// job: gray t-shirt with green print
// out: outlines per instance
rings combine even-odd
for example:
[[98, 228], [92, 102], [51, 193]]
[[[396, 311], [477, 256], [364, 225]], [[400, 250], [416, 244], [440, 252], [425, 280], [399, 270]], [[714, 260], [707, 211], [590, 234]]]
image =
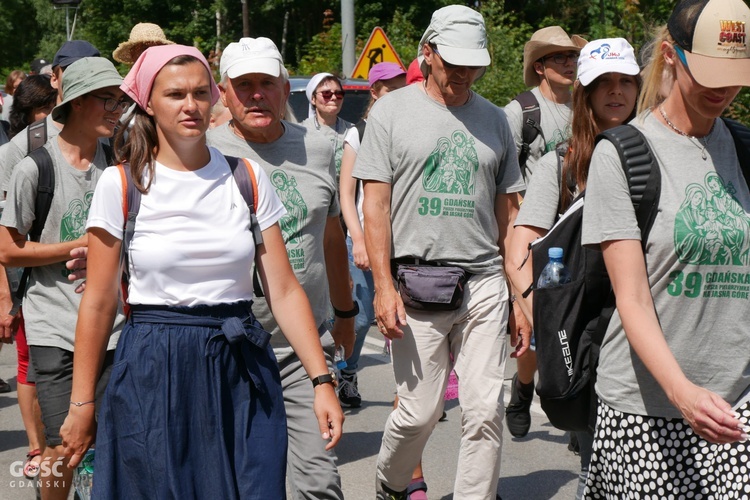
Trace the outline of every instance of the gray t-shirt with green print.
[[[249, 143], [232, 132], [229, 123], [210, 130], [207, 136], [209, 145], [214, 147], [226, 155], [249, 158], [259, 163], [269, 177], [287, 212], [279, 222], [291, 265], [310, 302], [317, 326], [321, 326], [327, 318], [330, 304], [324, 249], [324, 234], [328, 217], [337, 217], [340, 213], [334, 180], [333, 148], [324, 136], [299, 125], [283, 122], [284, 134], [278, 139], [270, 143]], [[280, 330], [268, 307], [265, 298], [254, 298], [253, 312], [266, 330], [273, 334], [272, 343], [275, 347], [285, 347], [289, 345], [283, 335], [277, 335]]]
[[[748, 326], [750, 322], [750, 193], [740, 168], [731, 134], [720, 119], [707, 139], [706, 160], [702, 159], [703, 142], [674, 133], [648, 112], [643, 122], [640, 117], [633, 122], [646, 136], [661, 167], [661, 192], [657, 215], [649, 235], [646, 251], [647, 270], [656, 312], [669, 347], [686, 376], [694, 383], [715, 392], [733, 404], [750, 385], [750, 358]], [[610, 406], [622, 412], [672, 418], [681, 416], [629, 345], [619, 315], [615, 311], [603, 342], [596, 388], [600, 398]], [[641, 239], [623, 170], [614, 147], [607, 141], [601, 141], [594, 151], [588, 178], [584, 210], [582, 244], [591, 244], [624, 239]]]
[[504, 113], [500, 108], [474, 93], [465, 105], [447, 107], [427, 96], [419, 86], [414, 85], [386, 94], [373, 108], [368, 116], [367, 131], [359, 150], [353, 174], [357, 178], [392, 184], [391, 211], [393, 257], [413, 257], [460, 266], [473, 273], [482, 274], [500, 272], [503, 262], [497, 243], [499, 232], [494, 210], [496, 195], [521, 191], [524, 187], [510, 130]]
[[[74, 292], [78, 284], [68, 281], [68, 272], [63, 261], [57, 263], [33, 268], [23, 303], [26, 335], [29, 345], [61, 348], [70, 351], [74, 350], [75, 331], [81, 295]], [[54, 196], [39, 242], [46, 244], [73, 241], [84, 235], [88, 213], [96, 184], [107, 164], [103, 148], [100, 142], [93, 162], [86, 171], [78, 170], [64, 160], [56, 135], [43, 146], [50, 154], [55, 174]], [[14, 168], [8, 188], [6, 204], [0, 222], [3, 226], [15, 228], [22, 235], [28, 234], [37, 215], [34, 207], [38, 184], [38, 167], [31, 158], [26, 157]], [[109, 341], [108, 350], [115, 347], [124, 319], [120, 309], [115, 320], [114, 332]]]
[[[538, 135], [530, 145], [530, 149], [526, 164], [526, 169], [525, 173], [527, 181], [533, 174], [539, 161], [547, 152], [554, 151], [556, 145], [570, 138], [572, 131], [571, 126], [572, 114], [571, 103], [559, 104], [549, 100], [544, 97], [538, 87], [534, 87], [531, 91], [538, 101], [540, 109], [540, 124], [543, 134]], [[512, 133], [517, 154], [520, 154], [522, 143], [523, 113], [520, 102], [513, 100], [504, 107]]]

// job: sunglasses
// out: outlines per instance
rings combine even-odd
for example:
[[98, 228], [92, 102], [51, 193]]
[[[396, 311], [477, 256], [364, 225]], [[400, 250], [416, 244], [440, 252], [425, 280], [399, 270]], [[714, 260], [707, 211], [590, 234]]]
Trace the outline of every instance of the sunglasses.
[[324, 100], [328, 101], [329, 100], [335, 95], [337, 99], [342, 99], [346, 93], [342, 90], [338, 90], [334, 91], [328, 90], [324, 90], [322, 91], [316, 92], [316, 94], [321, 96]]
[[477, 66], [455, 65], [450, 63], [443, 58], [440, 54], [436, 46], [431, 45], [432, 51], [439, 56], [443, 63], [444, 68], [448, 70], [454, 70], [462, 67], [474, 71], [478, 70], [482, 68], [482, 66]]
[[576, 62], [579, 56], [580, 55], [574, 52], [571, 52], [563, 54], [559, 53], [544, 57], [542, 61], [551, 60], [557, 64], [562, 65], [566, 64], [568, 60], [573, 60], [571, 61]]

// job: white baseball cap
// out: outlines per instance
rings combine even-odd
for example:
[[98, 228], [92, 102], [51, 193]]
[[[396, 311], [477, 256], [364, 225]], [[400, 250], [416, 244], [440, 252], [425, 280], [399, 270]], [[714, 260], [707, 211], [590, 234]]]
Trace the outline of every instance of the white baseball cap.
[[613, 72], [629, 75], [639, 75], [640, 69], [635, 57], [634, 48], [623, 38], [608, 38], [594, 40], [588, 43], [582, 48], [578, 61], [578, 79], [582, 85], [587, 86], [602, 74]]
[[220, 61], [220, 71], [222, 79], [226, 76], [232, 78], [251, 73], [261, 73], [276, 77], [282, 74], [283, 62], [280, 52], [273, 41], [264, 37], [255, 38], [245, 37], [236, 42], [231, 43], [224, 49]]
[[750, 47], [747, 42], [746, 29], [750, 24], [750, 9], [743, 0], [683, 0], [674, 9], [668, 21], [668, 29], [676, 44], [683, 49], [691, 76], [702, 86], [712, 88], [732, 86], [750, 86]]

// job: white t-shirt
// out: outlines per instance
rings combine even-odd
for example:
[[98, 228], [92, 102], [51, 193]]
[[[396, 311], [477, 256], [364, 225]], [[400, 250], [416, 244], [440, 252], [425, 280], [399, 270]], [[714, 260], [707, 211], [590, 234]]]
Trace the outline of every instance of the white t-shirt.
[[[345, 135], [344, 143], [350, 145], [356, 153], [358, 153], [360, 144], [359, 132], [356, 126], [349, 128]], [[356, 208], [361, 228], [364, 228], [363, 201], [364, 195], [363, 184], [357, 180]], [[348, 230], [347, 231], [348, 235], [351, 236]]]
[[[143, 195], [129, 252], [130, 279], [128, 303], [135, 304], [182, 305], [217, 304], [251, 300], [253, 291], [252, 269], [255, 253], [255, 244], [249, 228], [250, 218], [248, 209], [224, 157], [215, 148], [210, 148], [211, 161], [199, 170], [187, 172], [173, 170], [157, 162], [155, 166], [155, 177], [147, 194]], [[123, 233], [122, 186], [119, 171], [113, 167], [105, 171], [96, 189], [90, 211], [87, 228], [100, 227], [121, 240]], [[256, 162], [252, 162], [258, 185], [258, 199], [256, 203], [256, 216], [263, 231], [275, 223], [287, 212], [274, 192], [267, 176]]]

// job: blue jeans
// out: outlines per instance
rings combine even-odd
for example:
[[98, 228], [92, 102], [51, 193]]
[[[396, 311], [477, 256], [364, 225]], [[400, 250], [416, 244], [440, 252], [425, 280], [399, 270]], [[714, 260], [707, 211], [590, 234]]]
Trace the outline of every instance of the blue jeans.
[[355, 319], [355, 329], [356, 337], [353, 351], [351, 355], [347, 360], [347, 366], [342, 371], [351, 374], [355, 373], [358, 367], [358, 363], [365, 340], [370, 327], [375, 318], [373, 302], [374, 296], [374, 285], [371, 271], [363, 271], [355, 266], [352, 251], [353, 242], [349, 236], [346, 239], [349, 261], [349, 268], [350, 274], [353, 284], [352, 294], [359, 307], [359, 312]]

